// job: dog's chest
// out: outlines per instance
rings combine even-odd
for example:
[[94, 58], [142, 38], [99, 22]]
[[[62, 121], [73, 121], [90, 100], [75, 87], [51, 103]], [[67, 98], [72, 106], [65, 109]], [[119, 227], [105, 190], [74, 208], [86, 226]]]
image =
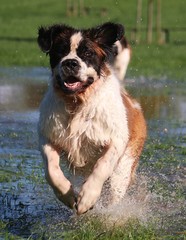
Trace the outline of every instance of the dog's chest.
[[106, 112], [100, 110], [102, 109], [95, 109], [89, 112], [85, 111], [80, 112], [69, 120], [68, 126], [65, 130], [62, 139], [61, 138], [62, 147], [69, 155], [69, 159], [73, 164], [75, 166], [80, 167], [84, 166], [88, 162], [93, 161], [98, 159], [104, 147], [109, 144], [111, 133], [113, 131], [112, 126]]
[[48, 95], [43, 102], [41, 107], [40, 122], [40, 132], [56, 146], [67, 153], [69, 161], [73, 163], [73, 165], [81, 167], [90, 162], [97, 160], [100, 156], [104, 147], [114, 141], [116, 145], [117, 145], [124, 141], [125, 135], [127, 135], [127, 126], [126, 113], [120, 96], [119, 87], [115, 84], [110, 86], [109, 82], [104, 84], [104, 88], [93, 96], [85, 103], [78, 107], [73, 113], [69, 113], [67, 107], [63, 101], [56, 99], [54, 94]]

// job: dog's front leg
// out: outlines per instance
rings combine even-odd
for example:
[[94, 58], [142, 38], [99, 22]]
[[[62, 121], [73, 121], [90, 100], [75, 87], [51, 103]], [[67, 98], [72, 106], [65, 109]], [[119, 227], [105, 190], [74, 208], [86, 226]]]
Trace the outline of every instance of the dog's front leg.
[[66, 205], [71, 208], [74, 208], [75, 204], [75, 195], [72, 186], [70, 182], [64, 175], [59, 165], [60, 157], [60, 155], [58, 151], [50, 144], [45, 141], [40, 142], [40, 148], [44, 162], [45, 171], [45, 175], [46, 179], [52, 188], [53, 188], [54, 192], [60, 201], [61, 201]]
[[110, 145], [103, 156], [99, 159], [94, 167], [93, 171], [86, 181], [83, 185], [78, 197], [77, 208], [77, 214], [81, 214], [87, 211], [95, 204], [101, 193], [102, 188], [105, 181], [111, 176], [113, 171], [115, 167], [118, 162], [119, 158], [120, 157], [117, 149], [114, 145], [110, 144]]

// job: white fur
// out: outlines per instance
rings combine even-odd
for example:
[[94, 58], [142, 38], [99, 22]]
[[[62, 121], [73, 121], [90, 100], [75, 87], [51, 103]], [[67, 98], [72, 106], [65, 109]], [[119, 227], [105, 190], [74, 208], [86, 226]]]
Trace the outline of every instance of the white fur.
[[82, 39], [82, 35], [81, 32], [77, 32], [79, 33], [75, 33], [75, 34], [71, 36], [70, 40], [71, 44], [71, 52], [70, 50], [71, 53], [76, 51], [77, 48], [79, 44]]
[[[112, 201], [113, 204], [117, 204], [124, 196], [126, 192], [131, 181], [131, 170], [133, 165], [135, 161], [135, 159], [132, 155], [129, 149], [128, 148], [124, 155], [120, 160], [116, 168], [113, 172], [110, 178], [110, 180], [109, 182], [111, 187], [109, 188], [111, 189]], [[122, 183], [123, 184], [118, 184], [118, 183]]]
[[75, 113], [71, 114], [68, 113], [63, 99], [57, 96], [51, 86], [42, 103], [40, 108], [41, 112], [40, 116], [39, 127], [42, 134], [54, 144], [61, 147], [61, 148], [69, 153], [69, 157], [75, 166], [84, 166], [86, 161], [92, 158], [96, 159], [96, 155], [102, 147], [108, 145], [112, 141], [118, 150], [118, 154], [122, 155], [124, 145], [126, 145], [128, 141], [128, 129], [126, 113], [120, 94], [120, 88], [116, 79], [111, 75], [94, 94], [90, 99], [77, 109]]
[[112, 174], [120, 159], [123, 155], [129, 139], [129, 133], [126, 110], [123, 104], [120, 92], [120, 85], [113, 74], [106, 79], [98, 79], [102, 84], [90, 95], [88, 99], [79, 106], [71, 113], [62, 98], [57, 95], [51, 85], [44, 99], [41, 104], [40, 111], [39, 129], [40, 139], [40, 149], [42, 153], [45, 165], [45, 171], [47, 180], [53, 188], [55, 193], [59, 199], [72, 208], [75, 203], [75, 197], [73, 198], [74, 193], [70, 183], [65, 177], [59, 166], [60, 154], [55, 150], [55, 146], [59, 149], [67, 152], [69, 161], [76, 167], [83, 167], [89, 160], [94, 166], [92, 172], [86, 181], [83, 185], [78, 197], [78, 215], [84, 212], [94, 205], [100, 195], [104, 183]]
[[79, 63], [80, 69], [76, 77], [80, 79], [81, 79], [82, 82], [86, 82], [88, 77], [91, 77], [96, 80], [98, 77], [96, 72], [94, 68], [92, 67], [87, 66], [77, 54], [76, 49], [78, 48], [79, 44], [82, 39], [82, 36], [80, 32], [73, 34], [70, 40], [71, 44], [71, 48], [69, 53], [67, 56], [63, 57], [57, 66], [55, 67], [54, 72], [60, 75], [61, 78], [63, 79], [62, 71], [60, 71], [62, 62], [69, 59], [74, 59], [78, 61]]
[[133, 107], [139, 110], [141, 110], [141, 106], [138, 102], [134, 102], [133, 105]]

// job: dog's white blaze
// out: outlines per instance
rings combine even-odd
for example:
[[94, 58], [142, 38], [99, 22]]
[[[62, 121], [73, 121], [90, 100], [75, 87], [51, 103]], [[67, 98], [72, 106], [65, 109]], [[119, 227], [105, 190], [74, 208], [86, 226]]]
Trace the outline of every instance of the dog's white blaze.
[[82, 39], [82, 35], [81, 32], [77, 32], [79, 33], [75, 33], [74, 36], [73, 34], [70, 40], [71, 44], [71, 52], [76, 52], [76, 48], [77, 49], [79, 44]]
[[71, 45], [69, 54], [62, 59], [61, 62], [62, 62], [67, 59], [75, 59], [79, 61], [82, 60], [77, 56], [77, 52], [76, 51], [78, 47], [81, 40], [82, 40], [82, 36], [81, 32], [78, 32], [71, 36], [70, 41], [70, 43]]
[[82, 36], [81, 32], [78, 32], [71, 36], [70, 40], [71, 48], [70, 46], [70, 51], [68, 55], [64, 57], [61, 61], [62, 62], [68, 59], [75, 59], [79, 61], [80, 63], [81, 59], [77, 56], [77, 52], [76, 51], [78, 47], [81, 40], [82, 40]]

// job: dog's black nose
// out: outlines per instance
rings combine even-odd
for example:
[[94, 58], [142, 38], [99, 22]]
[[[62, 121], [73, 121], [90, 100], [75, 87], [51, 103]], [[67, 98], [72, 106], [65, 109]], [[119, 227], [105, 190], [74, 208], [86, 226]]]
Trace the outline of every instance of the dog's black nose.
[[62, 62], [62, 71], [63, 71], [65, 75], [77, 74], [80, 67], [80, 66], [77, 60], [75, 59], [68, 59]]

